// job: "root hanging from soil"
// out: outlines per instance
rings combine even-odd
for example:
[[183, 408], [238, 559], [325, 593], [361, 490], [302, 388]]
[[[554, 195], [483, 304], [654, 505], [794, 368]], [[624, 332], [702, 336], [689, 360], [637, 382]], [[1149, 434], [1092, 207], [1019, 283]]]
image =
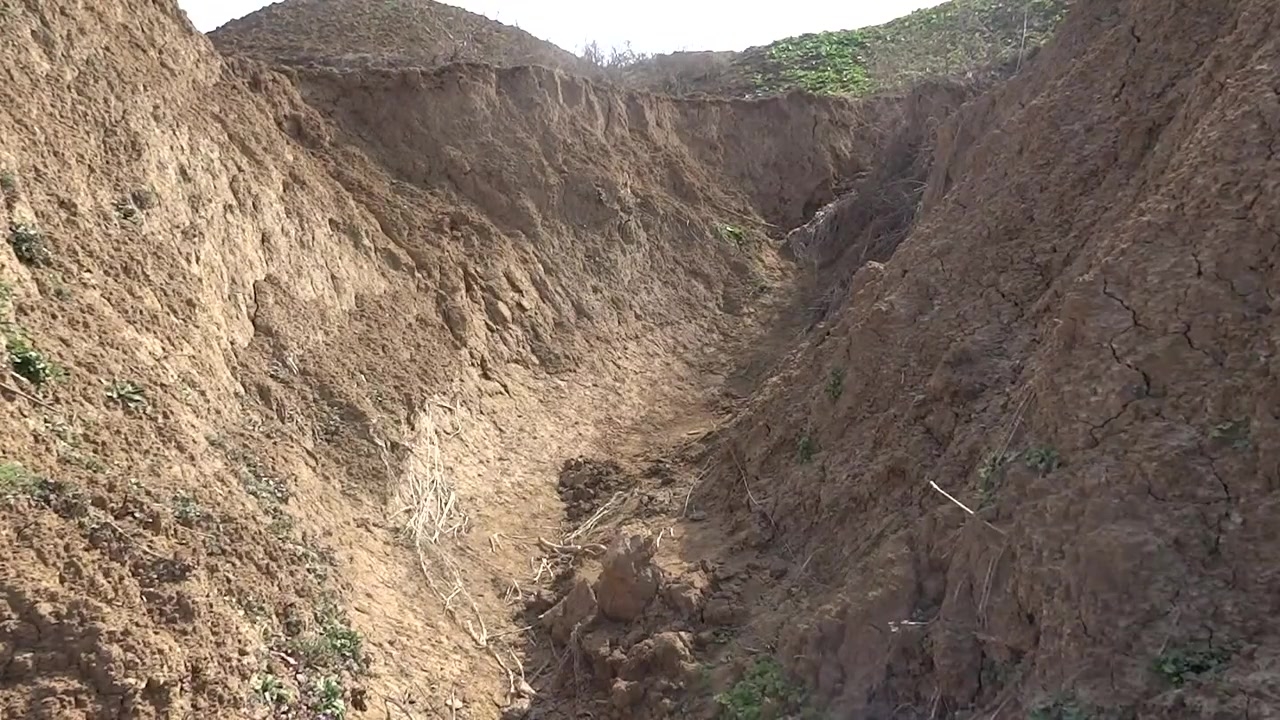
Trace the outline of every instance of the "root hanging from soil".
[[[415, 417], [408, 435], [409, 452], [403, 464], [403, 470], [393, 501], [396, 510], [391, 517], [392, 521], [404, 520], [402, 533], [415, 549], [419, 565], [428, 584], [443, 603], [446, 611], [467, 633], [479, 648], [488, 648], [488, 631], [478, 606], [466, 587], [457, 559], [443, 541], [455, 539], [469, 527], [469, 517], [461, 509], [459, 499], [445, 472], [439, 442], [440, 432], [433, 413], [432, 407], [448, 407], [434, 400], [425, 404]], [[467, 612], [456, 607], [460, 598], [469, 609], [471, 618], [463, 617]]]

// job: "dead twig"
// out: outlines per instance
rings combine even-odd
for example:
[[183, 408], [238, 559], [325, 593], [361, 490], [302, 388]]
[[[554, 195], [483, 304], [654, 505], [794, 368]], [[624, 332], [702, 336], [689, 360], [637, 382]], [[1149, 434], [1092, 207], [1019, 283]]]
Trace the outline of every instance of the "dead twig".
[[540, 537], [538, 540], [539, 544], [548, 550], [560, 554], [574, 556], [585, 554], [595, 557], [602, 555], [606, 552], [607, 548], [601, 544], [588, 544], [584, 545], [570, 544], [557, 544]]
[[564, 543], [571, 543], [575, 540], [584, 536], [596, 528], [606, 515], [620, 507], [625, 501], [627, 493], [617, 492], [600, 508], [596, 512], [573, 531], [563, 537]]
[[1020, 404], [1015, 413], [1014, 419], [1008, 435], [997, 456], [1002, 462], [1021, 422], [1026, 407], [1032, 398], [1034, 393], [1029, 392], [1027, 396]]
[[681, 517], [688, 517], [688, 509], [690, 500], [693, 492], [701, 482], [710, 472], [709, 462], [708, 460], [690, 485], [684, 499], [682, 510]]
[[551, 572], [551, 568], [549, 563], [545, 557], [540, 558], [540, 562], [532, 581], [534, 584], [538, 583], [543, 574]]
[[735, 451], [730, 447], [729, 453], [738, 471], [748, 497], [749, 503], [764, 515], [776, 532], [778, 527], [771, 514], [768, 510], [761, 505], [756, 499], [750, 487], [745, 469], [739, 460]]
[[1015, 71], [1020, 71], [1024, 58], [1028, 31], [1028, 24], [1030, 3], [1028, 2], [1024, 7], [1024, 21], [1021, 39], [1018, 59]]
[[[0, 381], [0, 388], [6, 391], [26, 399], [34, 403], [47, 409], [54, 409], [53, 405], [43, 400], [16, 387]], [[15, 377], [20, 377], [15, 374], [11, 372]]]
[[989, 565], [984, 582], [983, 591], [978, 611], [980, 625], [984, 627], [987, 623], [986, 611], [996, 567], [1003, 556], [1008, 547], [1007, 543], [1000, 546], [999, 552], [993, 557]]
[[[975, 512], [953, 496], [944, 490], [935, 481], [930, 481], [929, 485], [934, 489], [971, 516], [977, 517]], [[984, 519], [979, 518], [984, 524], [1001, 535], [1007, 535], [1006, 531], [999, 528]]]
[[491, 640], [500, 638], [514, 634], [530, 631], [535, 626], [529, 625], [509, 629], [489, 636]]

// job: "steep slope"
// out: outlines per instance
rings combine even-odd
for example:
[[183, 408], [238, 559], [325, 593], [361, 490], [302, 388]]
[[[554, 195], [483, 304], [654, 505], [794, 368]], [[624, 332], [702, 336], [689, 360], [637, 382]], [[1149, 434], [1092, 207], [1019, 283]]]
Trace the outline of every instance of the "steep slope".
[[755, 338], [791, 274], [767, 240], [764, 216], [789, 223], [830, 199], [875, 146], [881, 117], [842, 101], [700, 104], [615, 92], [547, 70], [454, 66], [436, 72], [304, 73], [308, 105], [292, 79], [249, 61], [221, 59], [172, 3], [118, 2], [12, 7], [0, 28], [6, 53], [0, 162], [8, 246], [0, 256], [5, 344], [11, 373], [0, 388], [0, 452], [3, 715], [95, 717], [213, 717], [400, 706], [425, 708], [464, 703], [475, 717], [494, 716], [508, 686], [504, 672], [535, 559], [545, 554], [537, 536], [564, 518], [554, 479], [564, 458], [631, 446], [640, 433], [711, 421], [730, 352]]
[[1276, 556], [1277, 474], [1276, 288], [1280, 107], [1280, 20], [1273, 3], [1245, 0], [1211, 4], [1083, 3], [1028, 73], [972, 103], [940, 129], [921, 216], [902, 244], [878, 245], [869, 195], [846, 197], [800, 238], [798, 252], [821, 265], [858, 269], [846, 287], [837, 275], [830, 313], [722, 438], [693, 508], [734, 518], [727, 530], [800, 576], [771, 590], [748, 621], [754, 647], [777, 643], [777, 654], [839, 717], [933, 717], [960, 712], [1006, 717], [1275, 717], [1279, 639], [1271, 623], [1280, 582], [1267, 558]]
[[1276, 597], [1275, 321], [1280, 23], [1269, 0], [1165, 4], [1080, 0], [1060, 34], [1007, 85], [936, 83], [865, 103], [795, 94], [759, 101], [685, 100], [619, 91], [546, 68], [475, 65], [366, 69], [322, 47], [315, 67], [274, 70], [244, 58], [223, 59], [168, 0], [10, 4], [0, 26], [7, 82], [0, 89], [0, 181], [8, 248], [0, 248], [0, 322], [9, 366], [0, 399], [0, 716], [77, 718], [298, 717], [648, 718], [869, 717], [1187, 718], [1276, 716]]
[[426, 0], [283, 0], [222, 26], [209, 35], [222, 52], [283, 64], [304, 65], [314, 63], [330, 67], [392, 67], [415, 66], [429, 68], [456, 62], [487, 62], [497, 65], [539, 65], [587, 73], [591, 68], [575, 55], [521, 30], [447, 4]]

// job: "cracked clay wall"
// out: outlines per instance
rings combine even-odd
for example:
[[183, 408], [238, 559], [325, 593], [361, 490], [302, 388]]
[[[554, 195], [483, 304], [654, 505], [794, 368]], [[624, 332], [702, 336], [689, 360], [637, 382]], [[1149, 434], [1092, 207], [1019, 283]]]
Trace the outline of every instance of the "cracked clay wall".
[[[743, 543], [771, 547], [804, 563], [806, 592], [755, 619], [778, 633], [781, 656], [839, 711], [859, 717], [891, 717], [897, 708], [1033, 710], [1057, 695], [1128, 717], [1244, 717], [1274, 696], [1280, 637], [1272, 618], [1280, 595], [1278, 508], [1280, 424], [1276, 251], [1280, 248], [1280, 99], [1275, 79], [1280, 60], [1280, 19], [1270, 1], [1146, 3], [1079, 2], [1060, 35], [1022, 76], [969, 104], [939, 130], [924, 212], [891, 260], [863, 265], [850, 282], [846, 309], [814, 330], [722, 442], [741, 459], [746, 482], [755, 483], [764, 515], [741, 496], [743, 477], [730, 470], [702, 498], [735, 509]], [[1158, 658], [1214, 657], [1213, 678], [1177, 686], [1152, 669]], [[946, 489], [980, 515], [973, 519], [929, 486]], [[784, 622], [798, 611], [812, 618], [800, 631]]]

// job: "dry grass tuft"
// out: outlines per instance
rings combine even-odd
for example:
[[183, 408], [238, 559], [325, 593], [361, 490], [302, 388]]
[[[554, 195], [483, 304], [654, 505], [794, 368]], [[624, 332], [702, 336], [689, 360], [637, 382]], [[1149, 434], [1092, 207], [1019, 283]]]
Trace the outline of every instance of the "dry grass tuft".
[[[446, 474], [439, 446], [440, 433], [432, 409], [440, 403], [427, 403], [417, 414], [407, 435], [409, 449], [393, 501], [396, 510], [390, 518], [394, 521], [403, 521], [403, 534], [416, 551], [420, 567], [428, 584], [443, 603], [446, 612], [458, 622], [481, 648], [488, 647], [488, 631], [478, 606], [466, 587], [458, 560], [443, 540], [455, 539], [468, 528], [469, 518], [461, 509], [459, 499]], [[462, 617], [467, 612], [456, 607], [460, 599], [470, 611], [471, 617]]]

